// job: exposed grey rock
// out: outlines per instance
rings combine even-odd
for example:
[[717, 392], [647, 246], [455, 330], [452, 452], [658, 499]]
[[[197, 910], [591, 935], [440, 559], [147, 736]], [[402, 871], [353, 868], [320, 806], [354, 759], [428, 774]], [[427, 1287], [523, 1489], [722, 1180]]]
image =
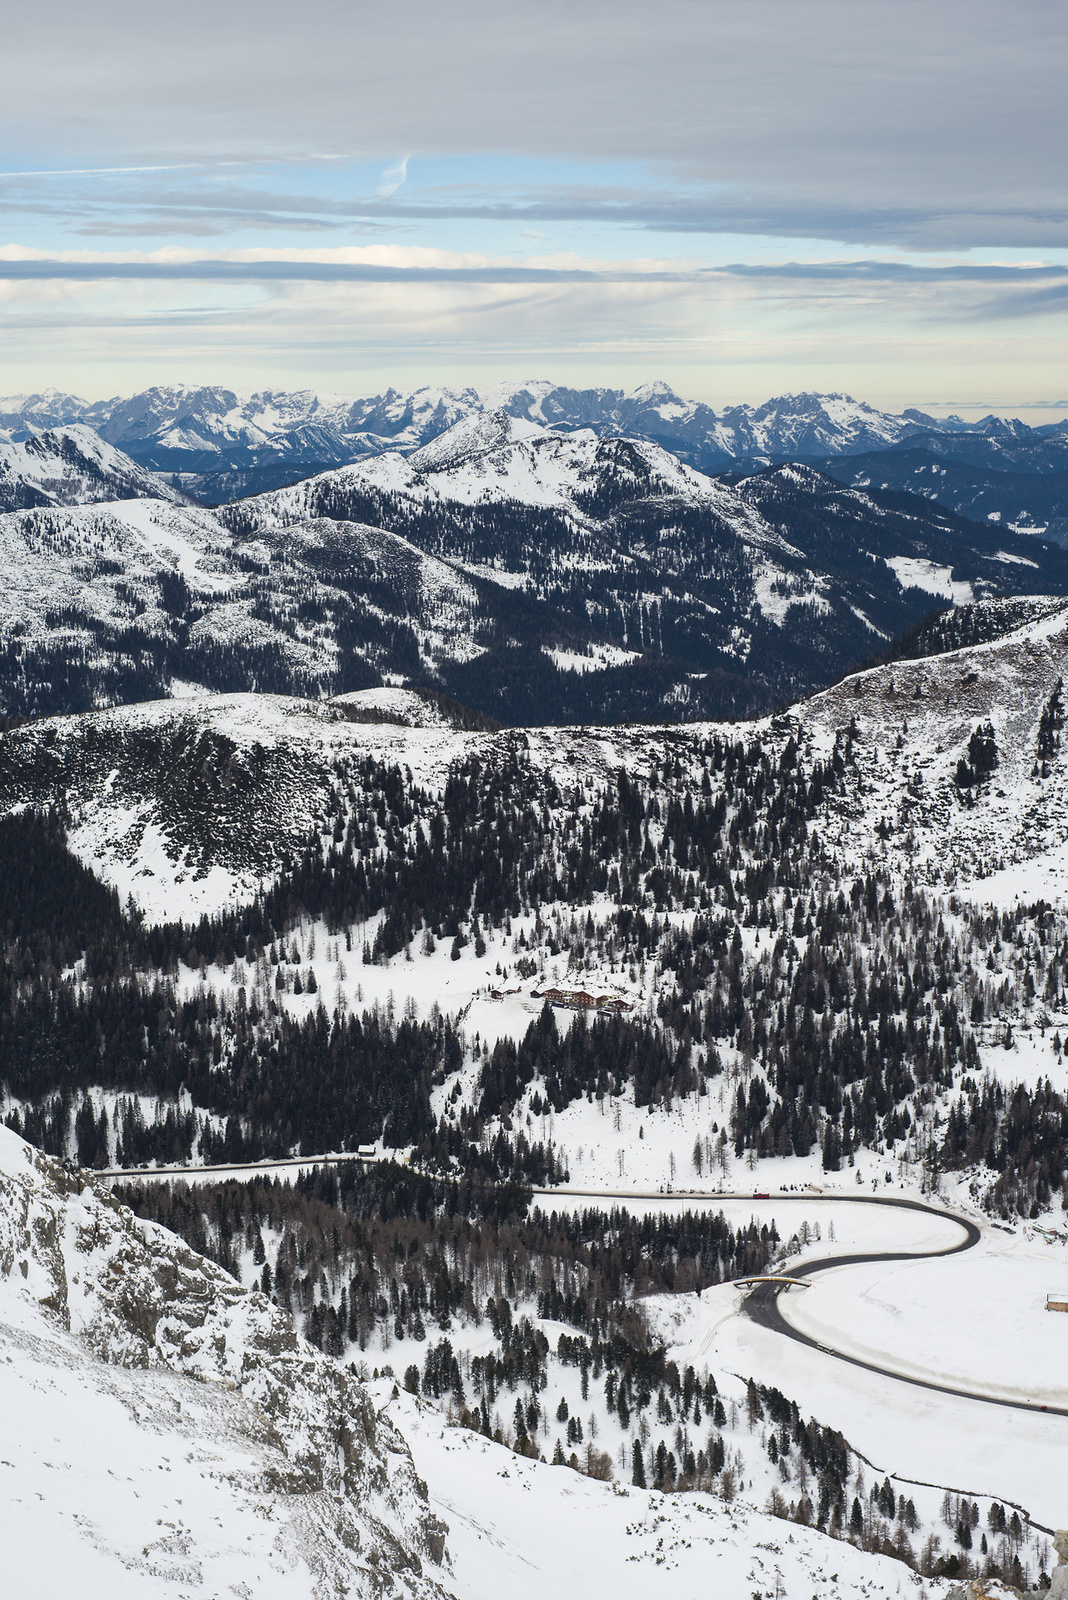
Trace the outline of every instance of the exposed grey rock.
[[1053, 1572], [1049, 1594], [1053, 1600], [1068, 1600], [1068, 1529], [1058, 1529], [1054, 1535], [1053, 1547], [1058, 1557], [1058, 1565]]
[[289, 1320], [260, 1291], [247, 1291], [215, 1264], [197, 1255], [164, 1229], [137, 1219], [83, 1173], [70, 1171], [0, 1128], [0, 1278], [6, 1278], [106, 1365], [169, 1372], [215, 1385], [233, 1397], [231, 1428], [258, 1446], [259, 1481], [242, 1487], [266, 1495], [286, 1497], [306, 1556], [324, 1581], [323, 1593], [402, 1593], [412, 1600], [431, 1600], [444, 1592], [432, 1570], [445, 1562], [445, 1526], [432, 1515], [406, 1443], [351, 1373], [298, 1337]]

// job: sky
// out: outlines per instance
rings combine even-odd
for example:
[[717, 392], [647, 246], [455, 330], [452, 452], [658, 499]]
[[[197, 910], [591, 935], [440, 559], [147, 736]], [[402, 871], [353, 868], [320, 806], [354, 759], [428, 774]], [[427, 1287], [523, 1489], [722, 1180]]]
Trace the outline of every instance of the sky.
[[1061, 0], [421, 0], [393, 6], [359, 0], [194, 0], [164, 9], [124, 0], [42, 0], [5, 16], [0, 114], [0, 394], [60, 388], [94, 399], [174, 382], [373, 393], [425, 383], [486, 386], [511, 377], [622, 387], [663, 378], [682, 394], [720, 406], [800, 390], [845, 391], [879, 405], [1056, 419], [1068, 412], [1068, 188], [1066, 184], [1068, 11]]

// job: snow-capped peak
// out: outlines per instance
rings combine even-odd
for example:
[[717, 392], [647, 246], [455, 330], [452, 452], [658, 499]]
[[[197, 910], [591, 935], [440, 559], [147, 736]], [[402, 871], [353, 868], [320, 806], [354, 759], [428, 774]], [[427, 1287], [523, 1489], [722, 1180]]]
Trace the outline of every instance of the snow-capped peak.
[[466, 458], [483, 454], [502, 446], [543, 436], [546, 430], [533, 423], [511, 415], [503, 409], [479, 412], [464, 418], [409, 457], [410, 464], [422, 472], [431, 472], [455, 465]]

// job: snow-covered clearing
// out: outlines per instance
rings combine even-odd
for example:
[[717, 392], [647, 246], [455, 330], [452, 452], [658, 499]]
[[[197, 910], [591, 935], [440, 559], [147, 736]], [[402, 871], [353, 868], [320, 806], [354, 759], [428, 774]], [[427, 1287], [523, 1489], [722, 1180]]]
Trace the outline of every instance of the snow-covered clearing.
[[[1064, 1521], [1064, 1493], [1061, 1475], [1053, 1469], [1068, 1448], [1068, 1419], [1026, 1413], [978, 1401], [959, 1399], [879, 1376], [779, 1336], [747, 1320], [735, 1317], [721, 1321], [710, 1346], [708, 1359], [731, 1370], [759, 1373], [763, 1382], [777, 1385], [804, 1409], [843, 1432], [879, 1475], [889, 1474], [897, 1481], [929, 1484], [1024, 1505], [1032, 1517], [1052, 1528]], [[973, 1309], [955, 1304], [942, 1332], [948, 1341]]]
[[899, 556], [888, 558], [886, 563], [894, 572], [903, 588], [918, 588], [932, 594], [952, 600], [954, 604], [966, 604], [976, 599], [971, 583], [967, 581], [955, 581], [952, 576], [952, 569], [923, 558]]
[[201, 874], [182, 870], [182, 863], [176, 864], [161, 828], [146, 815], [147, 808], [116, 807], [105, 817], [89, 817], [74, 827], [69, 835], [70, 848], [88, 866], [115, 888], [124, 904], [130, 899], [144, 908], [148, 915], [162, 921], [172, 916], [191, 920], [214, 913], [220, 906], [240, 905], [254, 888], [217, 863]]
[[976, 904], [1008, 908], [1021, 904], [1026, 905], [1043, 900], [1059, 906], [1068, 902], [1068, 841], [1062, 841], [1026, 860], [1016, 862], [982, 877], [970, 878], [958, 884], [957, 893]]
[[543, 653], [551, 659], [559, 670], [576, 673], [581, 675], [627, 665], [641, 658], [638, 652], [624, 650], [616, 646], [606, 644], [592, 646], [588, 654], [542, 646]]
[[832, 608], [825, 594], [827, 583], [811, 573], [793, 574], [772, 563], [753, 564], [753, 589], [756, 602], [765, 618], [779, 627], [783, 626], [790, 609], [795, 606], [807, 607], [814, 613], [828, 614]]

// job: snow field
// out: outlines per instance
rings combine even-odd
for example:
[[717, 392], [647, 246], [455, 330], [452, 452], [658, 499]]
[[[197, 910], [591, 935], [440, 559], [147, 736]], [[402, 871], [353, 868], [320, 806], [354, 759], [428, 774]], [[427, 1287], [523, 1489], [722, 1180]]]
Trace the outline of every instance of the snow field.
[[60, 1336], [39, 1317], [11, 1305], [5, 1294], [0, 1312], [0, 1538], [4, 1548], [4, 1588], [10, 1596], [38, 1595], [44, 1600], [76, 1592], [82, 1600], [140, 1600], [156, 1596], [185, 1600], [211, 1595], [255, 1595], [257, 1600], [314, 1600], [316, 1585], [286, 1507], [257, 1492], [255, 1484], [271, 1458], [234, 1433], [235, 1402], [213, 1386], [161, 1372], [133, 1372], [96, 1363], [71, 1338]]
[[901, 556], [887, 559], [886, 563], [894, 572], [903, 588], [913, 587], [951, 601], [955, 604], [968, 604], [976, 598], [971, 583], [966, 581], [955, 581], [952, 576], [952, 569], [922, 558]]
[[[926, 1484], [978, 1497], [997, 1499], [1026, 1508], [1030, 1516], [1049, 1527], [1061, 1526], [1065, 1517], [1062, 1476], [1052, 1468], [1068, 1448], [1068, 1418], [1017, 1411], [983, 1402], [942, 1395], [856, 1368], [793, 1341], [785, 1340], [744, 1318], [723, 1319], [710, 1345], [708, 1358], [715, 1368], [757, 1373], [765, 1383], [776, 1384], [803, 1409], [842, 1431], [880, 1479], [887, 1474], [920, 1504], [918, 1493], [906, 1486]], [[968, 1306], [954, 1306], [944, 1325], [945, 1338], [954, 1338], [957, 1327], [973, 1314]], [[797, 1306], [788, 1303], [787, 1314], [793, 1319]]]
[[589, 654], [581, 654], [571, 651], [542, 647], [543, 653], [551, 659], [559, 670], [582, 674], [604, 670], [628, 664], [640, 658], [638, 652], [628, 651], [612, 645], [593, 646]]

